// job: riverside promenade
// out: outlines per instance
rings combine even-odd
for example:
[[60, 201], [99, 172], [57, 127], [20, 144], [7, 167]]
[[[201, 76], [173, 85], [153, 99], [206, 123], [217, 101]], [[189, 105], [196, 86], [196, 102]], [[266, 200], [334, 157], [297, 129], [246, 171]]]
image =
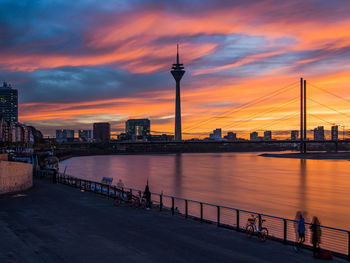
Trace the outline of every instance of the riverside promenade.
[[[53, 184], [46, 180], [36, 179], [34, 187], [22, 194], [4, 196], [0, 196], [0, 262], [105, 262], [279, 262], [319, 262], [320, 260], [313, 259], [311, 251], [305, 250], [299, 253], [294, 252], [293, 247], [269, 240], [262, 244], [257, 238], [248, 239], [244, 233], [218, 228], [214, 225], [203, 223], [162, 212], [145, 210], [129, 207], [114, 207], [111, 199], [89, 192], [82, 192], [78, 189], [59, 184]], [[348, 262], [337, 258], [333, 262]]]

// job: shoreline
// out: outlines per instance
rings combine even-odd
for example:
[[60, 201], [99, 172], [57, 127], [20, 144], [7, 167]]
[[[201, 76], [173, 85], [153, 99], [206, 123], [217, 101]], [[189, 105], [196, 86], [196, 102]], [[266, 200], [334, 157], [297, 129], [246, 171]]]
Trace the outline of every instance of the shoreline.
[[260, 154], [259, 156], [265, 157], [280, 158], [286, 158], [303, 159], [324, 160], [350, 160], [350, 152], [331, 153], [327, 152], [316, 152], [312, 153], [308, 153], [304, 154], [298, 153], [277, 153], [279, 154], [268, 153]]
[[[123, 155], [167, 155], [188, 154], [206, 154], [227, 153], [257, 153], [259, 157], [260, 156], [264, 155], [258, 153], [265, 152], [269, 152], [267, 151], [216, 151], [209, 151], [207, 152], [126, 152], [106, 153], [101, 153], [81, 154], [71, 154], [67, 155], [57, 156], [60, 162], [70, 159], [74, 157], [98, 156], [107, 156], [116, 155], [114, 156]], [[276, 151], [270, 151], [273, 152], [278, 152]], [[277, 151], [280, 152], [285, 152], [283, 151]], [[267, 155], [270, 153], [266, 153]]]

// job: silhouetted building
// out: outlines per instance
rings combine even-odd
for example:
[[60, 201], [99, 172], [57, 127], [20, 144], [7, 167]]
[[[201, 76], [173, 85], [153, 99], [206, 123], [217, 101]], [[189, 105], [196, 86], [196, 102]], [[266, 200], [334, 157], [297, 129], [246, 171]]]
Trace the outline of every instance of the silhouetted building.
[[35, 141], [35, 136], [37, 135], [42, 136], [41, 132], [35, 129], [34, 127], [30, 126], [26, 126], [25, 124], [16, 122], [6, 122], [0, 115], [0, 142], [5, 142], [14, 144], [18, 145], [20, 144], [24, 144], [27, 146], [34, 143]]
[[43, 135], [41, 131], [32, 126], [27, 126], [28, 129], [33, 136], [34, 138], [34, 142], [37, 143], [43, 142]]
[[9, 130], [8, 124], [1, 115], [0, 118], [0, 142], [7, 142], [8, 140], [8, 128]]
[[236, 133], [230, 132], [229, 131], [225, 137], [224, 135], [224, 138], [230, 141], [237, 140]]
[[149, 135], [150, 137], [150, 120], [148, 119], [130, 119], [126, 121], [126, 126], [125, 130], [126, 134], [130, 136], [132, 140], [142, 139], [146, 139]]
[[10, 84], [4, 82], [2, 87], [0, 87], [0, 113], [3, 117], [5, 121], [10, 123], [17, 122], [18, 122], [18, 92], [17, 90], [12, 88]]
[[78, 130], [78, 135], [79, 141], [84, 142], [91, 142], [92, 140], [92, 131], [90, 130]]
[[324, 127], [322, 126], [318, 126], [318, 127], [314, 129], [314, 140], [319, 141], [323, 141], [325, 139], [324, 134]]
[[254, 132], [250, 133], [250, 140], [258, 140], [258, 133], [257, 132]]
[[332, 126], [331, 129], [331, 139], [334, 141], [338, 140], [338, 126]]
[[297, 130], [292, 130], [291, 133], [291, 140], [294, 141], [298, 140], [299, 136], [299, 131]]
[[176, 64], [173, 64], [172, 68], [171, 73], [174, 78], [176, 82], [176, 99], [175, 120], [175, 140], [178, 141], [182, 140], [181, 121], [181, 115], [180, 94], [180, 82], [185, 72], [183, 64], [179, 64], [179, 53], [178, 44], [177, 46], [177, 59]]
[[222, 132], [221, 128], [218, 128], [212, 131], [214, 132], [210, 134], [209, 138], [212, 140], [221, 140], [222, 138]]
[[272, 132], [270, 131], [264, 131], [264, 140], [268, 141], [272, 140]]
[[100, 122], [102, 123], [94, 123], [93, 126], [93, 138], [98, 142], [105, 142], [110, 140], [110, 124], [105, 122]]
[[56, 130], [56, 142], [58, 143], [73, 142], [74, 140], [74, 130], [73, 130], [59, 129], [61, 130]]

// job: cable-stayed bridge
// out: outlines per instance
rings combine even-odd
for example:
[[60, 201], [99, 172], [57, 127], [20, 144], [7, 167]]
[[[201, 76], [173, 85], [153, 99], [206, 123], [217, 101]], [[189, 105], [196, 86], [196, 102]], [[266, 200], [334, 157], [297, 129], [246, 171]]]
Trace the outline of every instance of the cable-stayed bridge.
[[[345, 136], [345, 128], [350, 120], [350, 114], [334, 106], [327, 105], [327, 102], [320, 102], [316, 95], [323, 94], [345, 104], [350, 104], [350, 99], [345, 98], [325, 88], [305, 80], [301, 78], [300, 81], [296, 81], [273, 91], [232, 108], [219, 113], [213, 114], [207, 118], [190, 124], [184, 127], [183, 132], [184, 135], [195, 137], [209, 135], [208, 126], [212, 129], [219, 128], [226, 132], [238, 132], [250, 123], [250, 127], [255, 122], [260, 123], [253, 128], [245, 129], [245, 131], [262, 131], [277, 128], [278, 133], [284, 133], [283, 139], [264, 141], [235, 140], [231, 141], [225, 141], [225, 143], [237, 143], [241, 144], [252, 143], [293, 143], [298, 144], [301, 152], [306, 152], [307, 145], [316, 144], [327, 144], [334, 143], [336, 150], [338, 145], [349, 142]], [[312, 128], [316, 126], [307, 125], [311, 121], [319, 126], [323, 124], [341, 127], [339, 138], [328, 140], [313, 140]], [[272, 106], [263, 108], [262, 110], [251, 112], [247, 115], [244, 111], [250, 111], [256, 107], [272, 101], [282, 96], [284, 98], [278, 103], [272, 103]], [[299, 133], [299, 138], [296, 140], [286, 140], [287, 133], [296, 129]], [[341, 116], [343, 120], [330, 119], [324, 116], [332, 113], [336, 116]], [[173, 134], [168, 132], [152, 131], [153, 134], [162, 134], [160, 133]], [[307, 112], [310, 107], [320, 109]], [[293, 127], [292, 129], [286, 130], [282, 128], [286, 126]], [[285, 96], [288, 91], [292, 95]], [[278, 114], [282, 112], [287, 112], [284, 114]], [[277, 112], [278, 117], [275, 117]]]

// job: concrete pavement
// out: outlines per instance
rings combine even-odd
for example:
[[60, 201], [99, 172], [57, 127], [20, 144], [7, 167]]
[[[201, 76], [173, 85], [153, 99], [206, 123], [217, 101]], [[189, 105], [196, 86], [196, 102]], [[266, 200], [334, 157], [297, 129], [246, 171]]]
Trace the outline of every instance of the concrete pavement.
[[[60, 262], [206, 262], [306, 262], [320, 261], [312, 258], [312, 252], [306, 250], [300, 253], [295, 253], [292, 247], [273, 241], [262, 243], [255, 238], [247, 239], [245, 234], [188, 219], [159, 212], [126, 207], [116, 207], [112, 205], [112, 201], [102, 196], [87, 192], [82, 193], [77, 189], [43, 180], [35, 180], [35, 186], [22, 195], [0, 196], [0, 262], [45, 262], [49, 263]], [[336, 262], [345, 262], [345, 260], [335, 259]]]

